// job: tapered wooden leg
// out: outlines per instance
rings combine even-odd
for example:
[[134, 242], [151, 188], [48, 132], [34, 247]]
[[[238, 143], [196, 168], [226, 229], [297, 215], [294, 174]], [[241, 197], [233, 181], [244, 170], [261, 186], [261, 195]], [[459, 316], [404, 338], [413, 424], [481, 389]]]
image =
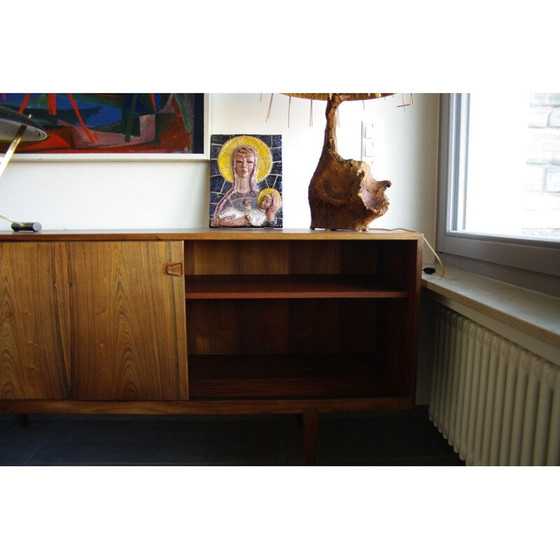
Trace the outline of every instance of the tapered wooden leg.
[[305, 461], [306, 465], [316, 465], [317, 442], [319, 419], [318, 410], [311, 410], [306, 410], [303, 414], [304, 447]]
[[16, 414], [16, 420], [19, 427], [27, 427], [28, 423], [28, 415], [26, 414]]

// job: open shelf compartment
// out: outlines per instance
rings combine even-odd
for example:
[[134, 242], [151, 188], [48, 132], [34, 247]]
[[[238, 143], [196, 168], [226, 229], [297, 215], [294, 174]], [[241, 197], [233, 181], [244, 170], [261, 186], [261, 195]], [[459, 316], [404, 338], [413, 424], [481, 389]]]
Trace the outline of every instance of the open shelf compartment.
[[376, 240], [366, 235], [361, 239], [285, 240], [221, 239], [185, 241], [185, 279], [189, 392], [190, 400], [224, 400], [410, 397], [414, 383], [415, 329], [418, 282], [418, 240]]

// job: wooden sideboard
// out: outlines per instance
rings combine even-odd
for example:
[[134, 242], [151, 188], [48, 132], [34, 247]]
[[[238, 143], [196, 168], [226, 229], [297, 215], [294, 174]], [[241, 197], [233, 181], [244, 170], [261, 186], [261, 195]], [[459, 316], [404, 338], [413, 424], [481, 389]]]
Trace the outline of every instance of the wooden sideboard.
[[364, 232], [234, 229], [194, 230], [0, 233], [0, 413], [206, 414], [303, 413], [306, 463], [314, 463], [318, 416], [323, 412], [413, 408], [414, 404], [422, 240], [420, 233], [374, 231]]

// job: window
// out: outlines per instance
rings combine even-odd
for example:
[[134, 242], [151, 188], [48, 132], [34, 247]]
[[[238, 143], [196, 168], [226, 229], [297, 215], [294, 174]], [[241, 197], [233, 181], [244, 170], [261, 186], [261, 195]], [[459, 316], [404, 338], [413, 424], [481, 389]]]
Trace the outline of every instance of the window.
[[449, 264], [535, 289], [550, 290], [545, 287], [557, 282], [560, 275], [560, 94], [509, 95], [503, 99], [465, 94], [447, 94], [441, 96], [440, 145], [440, 187], [438, 235], [438, 249], [447, 259]]

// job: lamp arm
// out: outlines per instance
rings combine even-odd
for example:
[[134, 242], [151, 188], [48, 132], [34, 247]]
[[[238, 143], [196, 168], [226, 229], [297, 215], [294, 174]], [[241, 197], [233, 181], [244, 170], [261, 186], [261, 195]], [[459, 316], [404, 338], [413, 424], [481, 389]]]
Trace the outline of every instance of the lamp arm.
[[13, 155], [23, 136], [27, 127], [26, 125], [21, 125], [15, 135], [10, 145], [6, 151], [0, 163], [0, 177], [1, 177]]
[[[0, 162], [0, 177], [1, 177], [19, 144], [27, 128], [27, 125], [22, 124], [17, 131], [12, 141], [5, 154]], [[14, 220], [0, 214], [0, 219], [2, 219], [12, 223], [11, 228], [15, 231], [28, 231], [37, 232], [41, 230], [41, 225], [37, 222], [21, 222]]]

